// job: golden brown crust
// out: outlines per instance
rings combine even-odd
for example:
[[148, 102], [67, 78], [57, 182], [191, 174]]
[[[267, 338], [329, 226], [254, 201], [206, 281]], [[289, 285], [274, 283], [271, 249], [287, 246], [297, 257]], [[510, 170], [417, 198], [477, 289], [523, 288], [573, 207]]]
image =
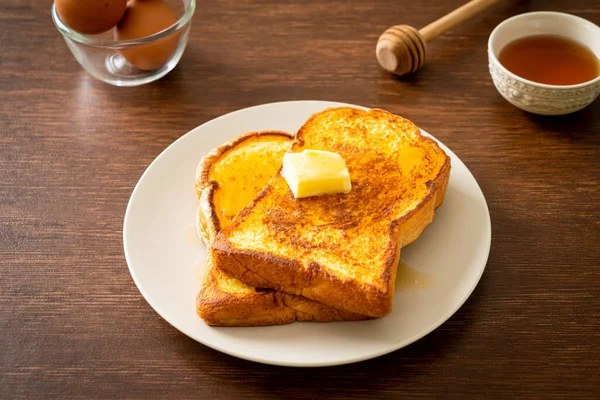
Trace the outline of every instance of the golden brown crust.
[[215, 238], [220, 229], [220, 221], [215, 211], [214, 198], [214, 193], [218, 186], [218, 183], [210, 179], [210, 172], [213, 165], [230, 150], [242, 144], [247, 140], [253, 138], [271, 136], [278, 136], [291, 139], [295, 136], [287, 132], [278, 130], [265, 130], [245, 133], [219, 146], [203, 157], [197, 168], [195, 183], [196, 194], [199, 201], [199, 207], [197, 216], [198, 220], [198, 226], [202, 226], [204, 235], [200, 229], [199, 232], [208, 246], [207, 238]]
[[210, 173], [212, 165], [220, 159], [225, 153], [251, 138], [267, 136], [279, 136], [292, 139], [295, 136], [285, 131], [275, 130], [266, 130], [262, 131], [247, 132], [221, 145], [214, 149], [202, 158], [197, 168], [195, 183], [197, 197], [200, 199], [203, 189], [209, 186], [213, 183], [210, 179]]
[[235, 295], [219, 290], [214, 282], [203, 286], [196, 299], [196, 308], [198, 315], [210, 326], [262, 326], [286, 324], [296, 321], [329, 322], [342, 321], [356, 321], [368, 319], [366, 317], [358, 314], [332, 308], [308, 299], [269, 289], [263, 292], [259, 292], [242, 296]]
[[229, 293], [220, 289], [217, 279], [210, 266], [201, 289], [196, 298], [196, 309], [198, 314], [208, 325], [217, 326], [255, 326], [285, 324], [296, 320], [296, 316], [293, 310], [285, 306], [274, 290], [269, 290], [262, 292], [235, 294]]
[[342, 310], [335, 309], [315, 301], [270, 289], [254, 289], [232, 293], [221, 289], [219, 279], [224, 272], [218, 270], [211, 261], [211, 255], [207, 259], [207, 272], [201, 288], [196, 298], [196, 308], [198, 315], [210, 326], [261, 326], [285, 324], [296, 321], [331, 322], [336, 321], [355, 321], [367, 319], [366, 316]]
[[211, 248], [211, 239], [215, 237], [220, 227], [219, 217], [215, 211], [214, 193], [220, 183], [209, 179], [212, 166], [224, 156], [228, 151], [244, 144], [246, 140], [257, 137], [280, 136], [291, 139], [293, 136], [285, 132], [277, 131], [264, 131], [244, 134], [217, 148], [203, 158], [197, 170], [196, 189], [200, 201], [197, 213], [197, 228], [199, 236], [204, 240], [207, 246], [207, 272], [196, 300], [197, 313], [207, 324], [215, 326], [258, 326], [283, 324], [295, 321], [314, 321], [319, 322], [363, 320], [365, 316], [343, 310], [338, 310], [309, 299], [268, 289], [264, 290], [247, 287], [239, 282], [233, 284], [234, 289], [223, 290], [222, 286], [231, 279], [222, 271], [216, 268], [212, 262], [213, 252]]
[[285, 307], [286, 307], [295, 311], [295, 321], [329, 322], [340, 321], [358, 321], [368, 319], [370, 318], [363, 315], [350, 312], [344, 310], [336, 309], [318, 302], [310, 300], [304, 297], [292, 295], [281, 291], [276, 291], [274, 295], [280, 296]]
[[213, 249], [213, 256], [217, 265], [232, 276], [252, 286], [263, 287], [268, 287], [291, 294], [308, 298], [328, 305], [336, 309], [344, 310], [363, 309], [369, 312], [364, 314], [373, 317], [383, 316], [391, 312], [391, 300], [386, 300], [393, 295], [393, 287], [384, 293], [367, 284], [354, 280], [347, 280], [343, 281], [318, 267], [307, 267], [290, 259], [276, 257], [271, 254], [252, 251], [245, 252], [241, 251], [229, 252], [222, 247], [228, 247], [228, 243]]
[[[382, 110], [369, 110], [369, 116], [408, 129], [401, 134], [410, 137], [417, 144], [428, 150], [426, 164], [434, 174], [417, 193], [410, 187], [388, 200], [388, 206], [371, 199], [378, 196], [353, 181], [353, 192], [347, 197], [342, 196], [295, 201], [286, 189], [284, 180], [277, 174], [245, 209], [239, 213], [234, 223], [218, 234], [213, 244], [216, 265], [242, 281], [255, 286], [270, 287], [297, 295], [301, 295], [334, 307], [375, 317], [386, 315], [391, 310], [397, 265], [401, 247], [416, 239], [433, 217], [434, 208], [442, 203], [450, 174], [450, 159], [433, 139], [426, 137], [409, 121]], [[325, 221], [333, 214], [335, 226], [343, 229], [339, 237], [357, 237], [360, 228], [379, 222], [380, 230], [389, 221], [385, 242], [378, 243], [382, 268], [377, 277], [370, 280], [345, 278], [340, 274], [331, 273], [329, 268], [314, 261], [313, 251], [331, 251], [340, 248], [339, 244], [322, 241], [303, 242], [301, 236], [308, 230], [322, 229], [313, 225], [301, 226], [307, 215], [303, 207]], [[393, 167], [385, 157], [368, 153], [362, 148], [356, 147], [340, 133], [342, 139], [330, 138], [324, 143], [315, 142], [317, 146], [343, 153], [348, 157], [356, 157], [347, 161], [352, 176], [354, 166], [359, 172], [355, 174], [361, 177], [378, 172], [385, 172], [386, 177], [376, 177], [379, 191], [384, 192], [396, 183], [393, 176], [402, 177], [402, 172], [389, 171], [391, 178], [387, 177], [387, 168]], [[265, 228], [257, 233], [289, 249], [289, 255], [279, 255], [263, 250], [264, 239], [257, 248], [244, 248], [231, 244], [232, 236], [236, 234], [243, 240], [247, 225], [239, 226], [247, 221], [255, 227], [261, 224], [259, 215], [269, 214], [263, 218]], [[331, 109], [312, 115], [298, 132], [291, 151], [300, 150], [310, 139], [312, 121], [326, 114], [339, 112], [349, 119], [365, 111], [345, 108]], [[418, 196], [418, 203], [412, 208], [406, 209], [399, 216], [390, 218], [399, 208], [404, 197], [425, 191]], [[372, 139], [363, 127], [356, 134], [366, 147]], [[329, 209], [329, 204], [338, 204], [352, 197], [362, 202]], [[362, 211], [360, 222], [354, 224], [351, 217]], [[337, 129], [335, 123], [328, 122], [328, 129]], [[357, 160], [357, 157], [371, 157], [368, 162]], [[423, 179], [422, 171], [410, 171]], [[362, 206], [363, 201], [372, 202], [369, 207]], [[338, 251], [340, 260], [347, 255]], [[384, 166], [376, 171], [377, 162]], [[374, 210], [379, 210], [380, 215], [374, 215]], [[360, 195], [362, 189], [367, 195]], [[363, 263], [371, 262], [363, 258]]]

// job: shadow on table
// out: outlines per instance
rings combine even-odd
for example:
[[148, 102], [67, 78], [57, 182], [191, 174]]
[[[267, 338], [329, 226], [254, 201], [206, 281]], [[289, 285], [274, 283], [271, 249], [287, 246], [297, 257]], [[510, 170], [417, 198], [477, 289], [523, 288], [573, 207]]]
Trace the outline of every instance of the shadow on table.
[[563, 139], [571, 141], [577, 141], [589, 137], [593, 132], [592, 126], [598, 126], [598, 121], [600, 118], [600, 99], [596, 99], [591, 105], [577, 112], [571, 114], [555, 116], [545, 116], [528, 113], [523, 111], [529, 121], [537, 125], [538, 129], [544, 133], [558, 139]]
[[[468, 337], [470, 328], [478, 317], [477, 310], [482, 299], [478, 294], [480, 290], [476, 289], [471, 297], [456, 314], [440, 327], [420, 340], [398, 351], [373, 359], [357, 363], [333, 367], [299, 368], [265, 365], [235, 358], [208, 348], [190, 339], [190, 347], [184, 346], [194, 354], [186, 352], [183, 356], [199, 370], [198, 380], [206, 380], [205, 372], [212, 371], [210, 377], [216, 385], [228, 388], [227, 393], [252, 393], [263, 398], [275, 398], [294, 397], [294, 394], [310, 398], [316, 398], [327, 394], [339, 396], [343, 393], [365, 398], [371, 398], [379, 393], [388, 391], [392, 382], [394, 387], [403, 386], [409, 387], [433, 373], [431, 367], [448, 357], [452, 357], [464, 339]], [[485, 273], [478, 288], [487, 286]], [[218, 375], [215, 371], [223, 371]]]
[[[160, 79], [144, 85], [124, 88], [109, 85], [91, 78], [89, 75], [83, 74], [80, 82], [82, 98], [75, 100], [79, 103], [85, 103], [85, 109], [96, 107], [114, 109], [116, 117], [126, 116], [128, 120], [134, 118], [151, 117], [161, 121], [166, 121], [172, 126], [181, 123], [181, 118], [188, 118], [197, 122], [200, 116], [206, 114], [211, 117], [221, 114], [222, 104], [234, 93], [243, 93], [245, 90], [240, 81], [233, 78], [243, 75], [238, 68], [229, 64], [217, 55], [208, 54], [197, 48], [195, 52], [190, 48], [183, 56], [178, 65], [170, 72]], [[93, 85], [93, 90], [86, 88]]]

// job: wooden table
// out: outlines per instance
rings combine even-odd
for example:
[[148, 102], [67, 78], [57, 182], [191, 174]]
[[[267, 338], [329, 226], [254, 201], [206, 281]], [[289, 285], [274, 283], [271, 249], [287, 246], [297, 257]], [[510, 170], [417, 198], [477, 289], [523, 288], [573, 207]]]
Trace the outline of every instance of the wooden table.
[[[524, 113], [506, 102], [495, 90], [488, 73], [486, 49], [488, 35], [499, 22], [515, 14], [543, 9], [573, 13], [600, 25], [599, 1], [506, 1], [432, 42], [429, 61], [420, 74], [399, 80], [380, 69], [373, 54], [378, 35], [389, 26], [403, 22], [419, 28], [461, 4], [462, 0], [430, 1], [239, 1], [199, 2], [188, 47], [178, 67], [161, 81], [137, 88], [114, 88], [93, 79], [76, 63], [51, 21], [48, 2], [0, 1], [0, 398], [243, 398], [380, 398], [400, 398], [401, 393], [426, 398], [598, 398], [600, 391], [600, 100], [579, 113], [563, 117], [541, 117]], [[298, 369], [260, 365], [216, 352], [184, 336], [162, 319], [142, 298], [128, 272], [122, 248], [122, 224], [127, 201], [143, 170], [167, 145], [196, 126], [225, 113], [256, 104], [295, 99], [334, 100], [387, 109], [409, 118], [447, 144], [469, 166], [487, 198], [493, 226], [492, 249], [484, 276], [470, 299], [450, 320], [428, 336], [399, 351], [366, 362], [330, 368]]]

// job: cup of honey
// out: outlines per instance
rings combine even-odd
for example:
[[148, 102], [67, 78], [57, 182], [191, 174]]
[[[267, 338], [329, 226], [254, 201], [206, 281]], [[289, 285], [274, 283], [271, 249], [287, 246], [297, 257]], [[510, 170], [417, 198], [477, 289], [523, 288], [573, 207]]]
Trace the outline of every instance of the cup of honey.
[[489, 70], [496, 88], [505, 99], [522, 110], [541, 115], [560, 115], [575, 112], [591, 104], [600, 95], [600, 27], [585, 19], [569, 14], [554, 12], [533, 12], [518, 15], [502, 22], [491, 33], [488, 43]]

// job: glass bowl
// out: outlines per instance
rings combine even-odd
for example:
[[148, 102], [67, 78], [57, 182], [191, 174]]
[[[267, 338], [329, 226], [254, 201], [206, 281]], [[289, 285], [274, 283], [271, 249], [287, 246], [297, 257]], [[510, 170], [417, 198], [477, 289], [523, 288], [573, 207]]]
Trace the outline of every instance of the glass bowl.
[[[99, 80], [117, 86], [136, 86], [148, 83], [161, 78], [173, 69], [179, 61], [186, 47], [192, 17], [195, 11], [196, 0], [170, 0], [166, 2], [171, 4], [181, 15], [177, 22], [164, 30], [149, 36], [137, 39], [117, 41], [113, 37], [113, 30], [97, 35], [85, 35], [71, 29], [63, 22], [57, 12], [55, 5], [52, 6], [52, 16], [54, 24], [62, 35], [73, 55], [85, 70]], [[159, 61], [160, 67], [150, 70], [141, 70], [126, 60], [123, 54], [155, 54], [156, 46], [165, 46], [173, 46], [173, 50], [160, 51], [162, 57], [167, 58]]]

